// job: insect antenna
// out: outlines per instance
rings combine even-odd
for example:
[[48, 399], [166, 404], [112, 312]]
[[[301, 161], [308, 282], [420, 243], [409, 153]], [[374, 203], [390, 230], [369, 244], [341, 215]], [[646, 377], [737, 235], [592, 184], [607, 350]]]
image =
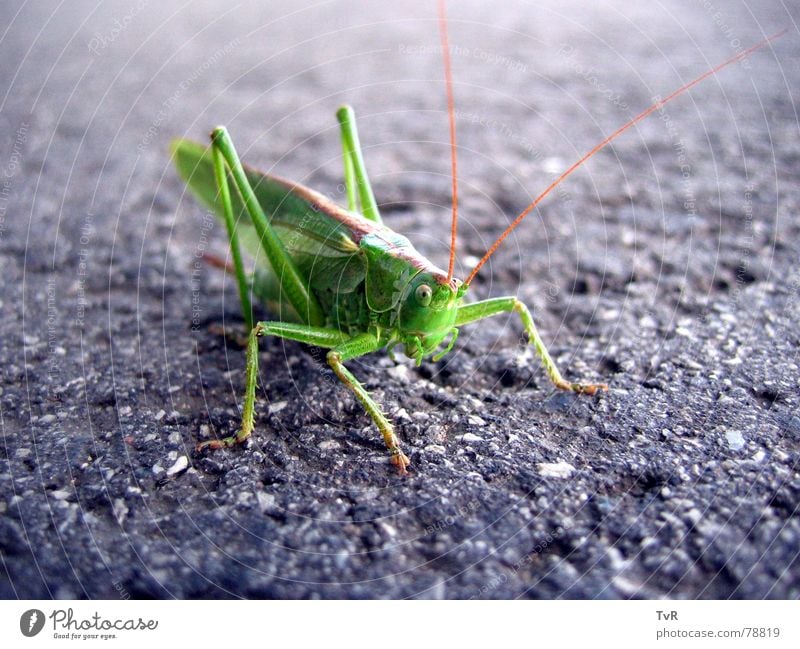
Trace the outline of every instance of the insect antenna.
[[786, 33], [789, 29], [785, 29], [740, 52], [677, 89], [664, 98], [658, 100], [604, 139], [568, 168], [531, 202], [502, 233], [477, 264], [466, 279], [464, 284], [469, 285], [479, 271], [506, 238], [532, 210], [566, 178], [591, 157], [631, 127], [692, 87], [726, 67], [745, 58]]
[[446, 0], [439, 0], [438, 7], [438, 20], [443, 57], [444, 69], [445, 73], [451, 156], [452, 199], [451, 239], [447, 280], [450, 284], [454, 275], [455, 251], [457, 231], [458, 211], [457, 178], [457, 159], [455, 114], [451, 62], [447, 25]]

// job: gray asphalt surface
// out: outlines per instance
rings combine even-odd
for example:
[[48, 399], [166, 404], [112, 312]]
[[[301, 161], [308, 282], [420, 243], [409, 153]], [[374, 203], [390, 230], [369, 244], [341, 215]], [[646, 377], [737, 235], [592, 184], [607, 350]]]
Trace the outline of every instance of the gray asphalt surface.
[[796, 109], [800, 50], [796, 11], [777, 1], [624, 3], [452, 3], [451, 26], [463, 193], [458, 265], [462, 277], [506, 224], [561, 170], [648, 103], [770, 33], [790, 29], [774, 46], [708, 80], [634, 129], [577, 173], [516, 232], [472, 286], [474, 299], [515, 293], [533, 309], [539, 328], [566, 376], [611, 383], [612, 391], [596, 399], [554, 392], [513, 316], [465, 328], [453, 353], [438, 363], [394, 362], [380, 354], [350, 364], [395, 422], [413, 467], [410, 477], [397, 477], [367, 416], [325, 368], [321, 351], [277, 340], [264, 341], [256, 433], [248, 446], [201, 457], [192, 451], [197, 441], [235, 431], [243, 384], [244, 351], [219, 330], [244, 331], [233, 281], [197, 260], [203, 250], [226, 254], [224, 231], [188, 196], [169, 163], [168, 142], [179, 135], [202, 140], [213, 125], [227, 124], [245, 160], [343, 200], [335, 109], [350, 102], [358, 112], [365, 156], [386, 221], [441, 266], [448, 262], [449, 166], [442, 67], [433, 3], [271, 3], [69, 2], [54, 9], [15, 0], [0, 8], [0, 311], [0, 597], [557, 598], [794, 598], [800, 596], [800, 418], [798, 414], [800, 134]]

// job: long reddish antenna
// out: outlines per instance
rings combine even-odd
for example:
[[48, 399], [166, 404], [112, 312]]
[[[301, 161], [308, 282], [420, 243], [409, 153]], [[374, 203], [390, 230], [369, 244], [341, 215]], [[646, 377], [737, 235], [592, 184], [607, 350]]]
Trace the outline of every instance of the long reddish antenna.
[[726, 67], [745, 58], [786, 33], [789, 29], [785, 29], [744, 50], [674, 91], [665, 98], [656, 102], [619, 128], [594, 147], [565, 171], [534, 199], [504, 231], [474, 268], [464, 283], [468, 286], [481, 268], [495, 252], [504, 240], [537, 205], [556, 187], [567, 177], [587, 160], [632, 126], [697, 84]]
[[450, 51], [449, 45], [446, 10], [446, 0], [439, 0], [438, 7], [438, 20], [443, 56], [446, 84], [450, 139], [451, 157], [452, 191], [452, 212], [450, 253], [447, 280], [449, 284], [453, 278], [454, 272], [456, 237], [457, 233], [458, 207], [457, 184], [457, 159], [455, 113]]

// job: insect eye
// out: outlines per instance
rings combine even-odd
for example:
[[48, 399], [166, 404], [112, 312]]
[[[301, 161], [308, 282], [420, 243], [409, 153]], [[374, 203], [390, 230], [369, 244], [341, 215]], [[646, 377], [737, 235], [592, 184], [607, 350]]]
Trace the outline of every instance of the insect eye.
[[426, 307], [430, 305], [432, 298], [432, 291], [431, 287], [425, 284], [421, 284], [423, 285], [418, 286], [415, 293], [417, 301], [421, 306]]

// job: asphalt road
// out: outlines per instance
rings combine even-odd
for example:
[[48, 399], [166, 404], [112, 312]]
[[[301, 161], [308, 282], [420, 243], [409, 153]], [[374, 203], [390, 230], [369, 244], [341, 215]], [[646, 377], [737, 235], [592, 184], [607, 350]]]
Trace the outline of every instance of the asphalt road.
[[776, 0], [723, 3], [704, 1], [621, 2], [451, 3], [451, 24], [462, 194], [457, 269], [462, 278], [501, 230], [558, 172], [652, 101], [772, 32], [789, 29], [775, 44], [708, 80], [633, 129], [569, 179], [511, 238], [472, 285], [472, 298], [516, 294], [530, 306], [555, 359], [568, 377], [609, 382], [612, 391], [592, 399], [553, 391], [513, 316], [464, 327], [455, 351], [438, 363], [414, 364], [377, 354], [350, 364], [395, 422], [413, 468], [409, 477], [396, 476], [369, 418], [327, 371], [321, 351], [274, 339], [263, 341], [256, 432], [248, 446], [202, 456], [192, 451], [197, 441], [235, 431], [243, 385], [244, 351], [219, 331], [243, 332], [234, 282], [197, 259], [206, 250], [225, 255], [225, 233], [187, 193], [171, 167], [167, 146], [174, 136], [204, 140], [213, 125], [227, 124], [245, 160], [343, 200], [336, 108], [347, 101], [357, 110], [366, 160], [386, 222], [441, 266], [447, 262], [450, 185], [442, 64], [433, 3], [271, 3], [71, 2], [52, 7], [12, 0], [0, 8], [0, 347], [0, 593], [2, 597], [521, 598], [797, 598], [800, 594], [800, 417], [798, 413], [800, 133], [796, 110], [800, 49], [796, 11]]

